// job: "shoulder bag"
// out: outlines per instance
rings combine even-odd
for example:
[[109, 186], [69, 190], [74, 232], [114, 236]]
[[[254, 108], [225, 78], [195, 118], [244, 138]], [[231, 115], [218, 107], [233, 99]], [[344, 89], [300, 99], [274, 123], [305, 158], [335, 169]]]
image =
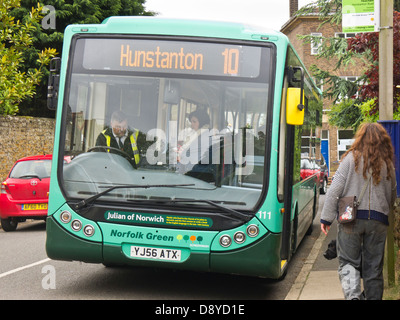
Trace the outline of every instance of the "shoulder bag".
[[363, 188], [361, 192], [358, 201], [356, 196], [350, 196], [339, 198], [339, 204], [338, 202], [339, 207], [338, 222], [342, 224], [350, 223], [356, 219], [357, 209], [363, 197], [367, 187], [371, 179], [371, 174], [369, 174], [369, 176], [367, 180], [364, 184]]

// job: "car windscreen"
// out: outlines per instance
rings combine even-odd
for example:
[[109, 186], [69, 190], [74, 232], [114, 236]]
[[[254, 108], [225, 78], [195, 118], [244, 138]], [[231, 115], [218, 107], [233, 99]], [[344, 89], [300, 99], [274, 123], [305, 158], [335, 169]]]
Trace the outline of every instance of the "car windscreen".
[[10, 174], [10, 178], [20, 179], [36, 177], [40, 179], [46, 178], [50, 178], [51, 166], [51, 160], [32, 160], [26, 161], [19, 162], [15, 165]]

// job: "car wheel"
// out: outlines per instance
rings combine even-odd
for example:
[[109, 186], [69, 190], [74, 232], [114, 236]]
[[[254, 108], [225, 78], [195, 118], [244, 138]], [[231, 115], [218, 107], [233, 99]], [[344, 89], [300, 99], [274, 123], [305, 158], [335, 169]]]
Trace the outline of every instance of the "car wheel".
[[13, 218], [9, 218], [5, 219], [0, 219], [1, 221], [1, 225], [4, 231], [15, 231], [17, 227], [18, 223], [17, 219]]

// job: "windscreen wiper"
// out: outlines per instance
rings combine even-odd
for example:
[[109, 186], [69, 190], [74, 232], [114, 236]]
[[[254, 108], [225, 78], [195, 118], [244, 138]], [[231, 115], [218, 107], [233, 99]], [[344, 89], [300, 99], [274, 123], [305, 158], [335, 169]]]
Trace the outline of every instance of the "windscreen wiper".
[[19, 177], [18, 178], [22, 179], [30, 177], [32, 178], [36, 178], [40, 180], [41, 181], [42, 179], [36, 174], [25, 174], [27, 175], [23, 175]]
[[252, 215], [243, 213], [239, 211], [233, 209], [219, 204], [214, 201], [210, 200], [202, 199], [172, 199], [170, 200], [166, 200], [165, 202], [177, 203], [180, 202], [193, 203], [197, 202], [202, 203], [206, 203], [219, 209], [230, 214], [236, 218], [242, 221], [247, 222], [253, 217]]
[[158, 185], [120, 185], [111, 187], [105, 190], [86, 199], [84, 199], [80, 201], [75, 205], [75, 209], [78, 210], [83, 208], [91, 203], [100, 197], [116, 189], [120, 189], [127, 188], [131, 189], [138, 188], [145, 188], [143, 189], [152, 188], [173, 187], [182, 187], [193, 186], [196, 184], [160, 184]]

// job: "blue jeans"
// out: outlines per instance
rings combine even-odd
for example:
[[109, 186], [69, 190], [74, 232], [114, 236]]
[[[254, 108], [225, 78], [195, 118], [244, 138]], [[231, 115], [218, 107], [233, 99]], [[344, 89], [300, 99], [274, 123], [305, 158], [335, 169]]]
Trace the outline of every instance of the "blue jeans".
[[338, 229], [337, 246], [339, 262], [339, 277], [346, 300], [357, 299], [361, 299], [361, 271], [363, 280], [365, 299], [370, 300], [382, 300], [384, 286], [383, 273], [383, 269], [385, 246], [387, 227], [384, 223], [374, 220], [357, 219], [353, 222], [348, 224], [339, 224]]

